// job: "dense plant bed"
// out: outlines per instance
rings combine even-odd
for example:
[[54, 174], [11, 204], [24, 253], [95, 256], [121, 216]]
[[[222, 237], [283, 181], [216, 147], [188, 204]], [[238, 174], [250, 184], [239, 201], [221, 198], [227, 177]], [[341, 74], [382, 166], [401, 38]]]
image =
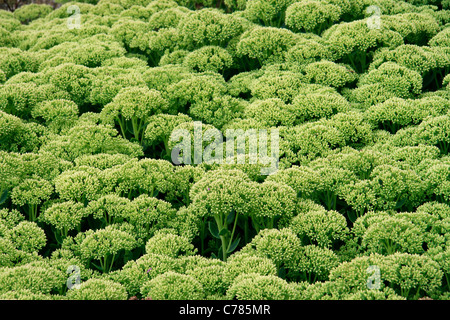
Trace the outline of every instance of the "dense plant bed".
[[[102, 0], [62, 3], [57, 8], [44, 4], [27, 4], [12, 12], [0, 10], [0, 299], [155, 299], [253, 299], [310, 300], [329, 299], [433, 299], [450, 299], [450, 1], [427, 0], [226, 0], [222, 1], [158, 0]], [[248, 145], [234, 144], [232, 136]]]

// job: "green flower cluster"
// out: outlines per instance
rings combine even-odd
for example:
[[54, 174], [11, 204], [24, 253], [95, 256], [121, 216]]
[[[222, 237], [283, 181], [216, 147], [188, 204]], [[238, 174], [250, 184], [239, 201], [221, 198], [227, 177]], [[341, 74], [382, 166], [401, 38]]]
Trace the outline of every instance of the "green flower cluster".
[[[268, 300], [413, 300], [426, 297], [445, 300], [450, 298], [450, 1], [424, 0], [82, 0], [77, 2], [58, 0], [60, 7], [29, 3], [12, 12], [0, 10], [0, 299], [35, 300], [215, 299]], [[213, 150], [227, 152], [225, 163], [195, 161], [196, 139], [201, 138], [203, 151], [211, 152], [215, 132], [231, 139], [230, 129], [244, 133], [244, 144], [228, 145], [222, 139]], [[256, 154], [249, 142], [255, 141], [278, 149], [277, 170], [269, 175], [261, 173], [269, 153], [252, 163]], [[179, 154], [191, 164], [174, 162], [175, 132], [185, 133], [193, 154]], [[279, 142], [266, 140], [257, 130], [279, 134]], [[79, 9], [79, 19], [69, 12], [72, 5]], [[230, 152], [246, 151], [232, 159]]]

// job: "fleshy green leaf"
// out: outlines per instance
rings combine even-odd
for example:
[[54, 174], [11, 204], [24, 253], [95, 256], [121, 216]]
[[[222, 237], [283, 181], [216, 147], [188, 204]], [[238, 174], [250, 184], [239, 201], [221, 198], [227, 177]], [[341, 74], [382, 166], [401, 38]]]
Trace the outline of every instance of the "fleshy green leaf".
[[284, 267], [281, 267], [278, 272], [278, 276], [283, 279], [285, 279], [286, 275], [286, 271]]
[[223, 260], [223, 253], [222, 246], [220, 246], [218, 253], [218, 258], [221, 260]]
[[235, 212], [233, 209], [228, 215], [226, 219], [227, 224], [231, 224], [234, 220], [235, 216]]
[[7, 200], [8, 196], [8, 190], [6, 190], [1, 194], [0, 199], [0, 205], [4, 203]]
[[55, 232], [54, 235], [55, 233], [55, 237], [57, 241], [57, 243], [60, 243], [60, 245], [63, 241], [62, 237], [60, 236], [59, 232]]
[[226, 236], [229, 232], [229, 230], [225, 228], [224, 228], [220, 230], [219, 235], [220, 236]]
[[400, 208], [405, 204], [406, 200], [407, 199], [400, 199], [397, 203], [396, 202], [395, 209], [399, 209]]
[[240, 237], [239, 237], [235, 239], [231, 244], [228, 250], [227, 249], [227, 253], [230, 253], [234, 251], [237, 247], [240, 241]]
[[214, 237], [216, 238], [220, 238], [219, 233], [218, 227], [217, 227], [216, 223], [209, 222], [208, 225], [209, 230]]

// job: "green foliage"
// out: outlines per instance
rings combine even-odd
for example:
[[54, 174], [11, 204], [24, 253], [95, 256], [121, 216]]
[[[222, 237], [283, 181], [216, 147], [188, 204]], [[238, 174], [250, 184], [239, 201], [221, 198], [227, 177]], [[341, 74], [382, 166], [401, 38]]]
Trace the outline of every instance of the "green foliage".
[[324, 93], [316, 92], [318, 93], [300, 94], [293, 99], [292, 104], [288, 109], [291, 117], [294, 116], [294, 125], [298, 125], [310, 120], [325, 118], [330, 118], [332, 115], [350, 110], [350, 105], [348, 101], [337, 93]]
[[311, 283], [315, 282], [319, 280], [323, 281], [328, 279], [331, 270], [339, 265], [339, 258], [331, 249], [323, 248], [313, 245], [307, 245], [301, 250], [296, 258], [297, 260], [297, 268], [290, 269], [286, 277], [293, 279], [299, 279], [302, 281], [307, 281]]
[[423, 240], [420, 229], [414, 226], [413, 223], [394, 217], [390, 217], [369, 226], [362, 238], [362, 246], [367, 248], [368, 252], [375, 252], [383, 254], [392, 254], [396, 252], [422, 253], [423, 249], [422, 248]]
[[0, 87], [0, 92], [2, 104], [2, 111], [6, 112], [13, 115], [23, 118], [28, 118], [30, 114], [32, 107], [37, 103], [38, 87], [35, 83], [18, 83], [16, 84], [7, 84]]
[[150, 15], [149, 19], [149, 23], [152, 30], [157, 30], [163, 28], [167, 28], [176, 27], [181, 19], [185, 17], [189, 10], [180, 6], [181, 7], [177, 7], [169, 8], [164, 10], [160, 10]]
[[139, 259], [129, 261], [124, 265], [122, 269], [118, 270], [116, 274], [111, 273], [111, 277], [123, 285], [126, 289], [129, 295], [140, 295], [140, 289], [145, 282], [165, 273], [171, 271], [175, 272], [182, 271], [179, 260], [165, 255], [145, 254], [138, 258]]
[[201, 72], [209, 71], [214, 72], [219, 72], [231, 67], [233, 63], [233, 58], [230, 53], [226, 50], [218, 46], [203, 46], [203, 47], [192, 52], [186, 55], [184, 62], [185, 65], [195, 70]]
[[349, 230], [347, 226], [347, 222], [344, 216], [335, 211], [318, 210], [314, 211], [301, 212], [290, 221], [290, 227], [295, 234], [300, 238], [303, 245], [315, 244], [320, 247], [327, 248], [332, 248], [336, 245], [347, 240], [349, 235]]
[[414, 100], [410, 99], [392, 98], [384, 102], [370, 107], [367, 111], [368, 115], [368, 119], [385, 129], [393, 133], [397, 132], [401, 128], [405, 127], [412, 124], [418, 124], [430, 116], [435, 117], [443, 115], [448, 111], [448, 101], [437, 97], [433, 99], [429, 98], [416, 99]]
[[305, 67], [304, 72], [306, 73], [305, 78], [311, 83], [315, 83], [336, 88], [340, 88], [350, 84], [354, 82], [357, 78], [356, 72], [347, 66], [343, 65], [339, 65], [330, 61], [323, 60], [319, 62], [315, 62], [310, 64]]
[[421, 93], [422, 85], [422, 79], [419, 73], [413, 71], [407, 68], [394, 63], [389, 63], [387, 62], [378, 67], [376, 70], [372, 70], [365, 76], [361, 77], [359, 84], [361, 86], [375, 84], [379, 84], [381, 85], [398, 97], [405, 98], [417, 95]]
[[295, 119], [289, 111], [289, 106], [282, 101], [281, 99], [277, 98], [269, 98], [262, 100], [255, 100], [245, 108], [244, 115], [247, 118], [256, 120], [263, 125], [267, 127], [282, 125], [292, 125]]
[[266, 257], [273, 261], [276, 267], [278, 272], [280, 272], [282, 268], [287, 269], [294, 268], [296, 263], [296, 258], [300, 250], [301, 252], [301, 244], [300, 239], [289, 229], [285, 228], [280, 230], [274, 229], [265, 229], [261, 230], [243, 250], [243, 252], [254, 252], [257, 256]]
[[161, 113], [167, 110], [168, 104], [159, 91], [152, 89], [135, 87], [123, 89], [115, 96], [111, 103], [107, 104], [103, 109], [101, 115], [102, 120], [106, 123], [110, 123], [112, 121], [116, 124], [118, 124], [123, 138], [127, 138], [127, 132], [129, 131], [133, 134], [134, 140], [142, 143], [144, 130], [149, 117], [155, 114]]
[[[398, 131], [395, 137], [395, 143], [398, 145], [426, 145], [435, 146], [439, 148], [442, 154], [448, 154], [449, 148], [449, 140], [446, 127], [449, 125], [449, 115], [441, 115], [441, 116], [429, 117], [420, 123], [417, 127], [407, 128]], [[405, 139], [405, 135], [408, 135], [408, 142], [401, 142]]]
[[[123, 212], [123, 218], [134, 226], [134, 233], [138, 242], [143, 244], [152, 237], [156, 230], [165, 228], [170, 226], [171, 221], [175, 218], [176, 211], [169, 202], [148, 196], [144, 194], [142, 194], [134, 199], [130, 204], [125, 204]], [[122, 200], [124, 204], [127, 201]]]
[[299, 31], [312, 32], [320, 34], [340, 19], [342, 10], [339, 6], [323, 1], [309, 0], [307, 1], [295, 2], [288, 7], [286, 11], [286, 25], [295, 31]]
[[315, 91], [319, 91], [325, 87], [317, 85], [308, 85], [303, 82], [304, 79], [302, 74], [289, 71], [284, 71], [282, 72], [268, 72], [251, 82], [249, 88], [253, 97], [257, 99], [263, 100], [271, 98], [278, 98], [286, 103], [290, 103], [300, 92], [307, 92], [312, 93]]
[[229, 260], [226, 264], [224, 270], [224, 276], [223, 280], [225, 284], [229, 287], [235, 280], [239, 275], [246, 274], [258, 274], [264, 276], [269, 276], [277, 274], [277, 269], [273, 261], [267, 257], [263, 257], [247, 253], [240, 252], [232, 255]]
[[283, 58], [284, 53], [294, 46], [296, 44], [298, 36], [289, 30], [270, 27], [255, 27], [243, 33], [236, 47], [236, 53], [239, 58], [246, 59], [243, 62], [255, 67], [276, 62], [280, 62]]
[[23, 153], [36, 151], [40, 143], [39, 144], [40, 127], [26, 123], [19, 118], [1, 111], [0, 112], [0, 142], [1, 150], [8, 152], [18, 152]]
[[190, 50], [209, 45], [216, 46], [225, 46], [234, 38], [240, 35], [243, 31], [243, 27], [240, 21], [232, 16], [228, 16], [222, 13], [218, 10], [207, 8], [205, 8], [186, 15], [181, 19], [177, 27], [180, 31], [181, 41], [183, 48]]
[[49, 14], [53, 9], [50, 5], [42, 4], [28, 4], [30, 5], [25, 5], [14, 11], [14, 15], [21, 23], [25, 23], [27, 24], [30, 22], [39, 18], [42, 18]]
[[100, 66], [103, 61], [123, 55], [126, 51], [121, 45], [114, 41], [112, 36], [107, 37], [106, 35], [102, 34], [82, 39], [77, 43], [69, 42], [65, 42], [49, 49], [43, 56], [44, 59], [52, 57], [57, 54], [62, 55], [77, 65], [81, 65], [92, 68]]
[[320, 37], [306, 37], [298, 39], [297, 44], [290, 48], [286, 53], [286, 61], [289, 63], [296, 63], [300, 64], [307, 63], [311, 63], [322, 60], [332, 60], [332, 53], [329, 47], [325, 41]]
[[291, 0], [273, 1], [275, 0], [255, 0], [246, 2], [245, 9], [239, 0], [236, 4], [239, 9], [241, 8], [246, 10], [243, 11], [243, 16], [250, 21], [266, 26], [276, 27], [278, 28], [282, 26], [286, 15], [286, 10], [293, 1]]
[[201, 283], [191, 276], [169, 271], [156, 277], [155, 278], [144, 283], [141, 288], [141, 293], [144, 297], [148, 297], [155, 300], [195, 300], [204, 299], [205, 295], [203, 287]]
[[46, 180], [38, 178], [31, 178], [23, 181], [12, 190], [11, 195], [11, 199], [13, 203], [18, 206], [28, 206], [27, 210], [28, 216], [30, 221], [35, 221], [38, 215], [38, 207], [43, 202], [49, 199], [52, 194], [54, 189], [52, 184]]
[[62, 272], [50, 266], [44, 262], [32, 262], [30, 263], [9, 268], [4, 268], [0, 269], [0, 277], [2, 284], [1, 292], [4, 294], [8, 292], [26, 290], [25, 292], [30, 292], [38, 296], [58, 293], [66, 284], [66, 275]]
[[[423, 87], [440, 88], [439, 79], [443, 78], [448, 71], [450, 63], [448, 50], [443, 49], [439, 47], [432, 47], [420, 46], [412, 44], [405, 44], [399, 46], [393, 50], [379, 50], [374, 56], [374, 61], [370, 68], [375, 68], [387, 61], [395, 62], [399, 65], [410, 69], [419, 73], [423, 78]], [[407, 56], [412, 58], [406, 59]]]
[[47, 242], [46, 236], [43, 229], [42, 229], [34, 222], [26, 221], [22, 221], [9, 231], [8, 237], [17, 249], [26, 252], [37, 252], [45, 246]]
[[84, 207], [81, 203], [77, 203], [73, 201], [67, 201], [60, 203], [56, 203], [48, 208], [40, 215], [39, 220], [44, 222], [54, 228], [55, 236], [58, 242], [62, 243], [62, 239], [66, 237], [70, 231], [76, 229], [79, 233], [80, 229], [82, 220], [86, 215], [86, 212]]
[[180, 113], [176, 115], [164, 114], [158, 114], [151, 116], [148, 120], [148, 124], [145, 129], [144, 136], [145, 141], [149, 146], [162, 148], [161, 153], [165, 153], [165, 157], [160, 155], [161, 158], [169, 158], [171, 154], [171, 150], [169, 147], [169, 140], [172, 133], [175, 128], [179, 125], [183, 123], [193, 121], [190, 117], [184, 114]]
[[46, 69], [44, 72], [44, 79], [59, 89], [67, 92], [71, 100], [75, 102], [78, 106], [88, 103], [88, 100], [91, 83], [90, 73], [93, 72], [87, 67], [70, 63], [64, 63], [55, 67]]
[[385, 257], [376, 254], [353, 259], [352, 261], [343, 263], [332, 271], [330, 275], [331, 282], [336, 283], [342, 283], [345, 289], [349, 291], [365, 289], [367, 285], [367, 269], [371, 265], [377, 266], [380, 271], [380, 288], [382, 289], [386, 286], [395, 290], [396, 294], [400, 295], [408, 299], [417, 299], [421, 293], [432, 294], [440, 285], [443, 274], [439, 269], [438, 264], [426, 256], [414, 255], [403, 253], [397, 253]]
[[250, 273], [248, 274], [243, 274], [237, 277], [227, 291], [226, 295], [227, 299], [234, 300], [232, 299], [243, 300], [288, 300], [293, 298], [292, 290], [288, 283], [278, 277], [271, 275], [264, 276], [259, 274]]
[[[136, 241], [134, 237], [126, 231], [122, 231], [111, 226], [108, 226], [103, 229], [96, 230], [96, 231], [87, 235], [80, 245], [81, 257], [91, 262], [92, 264], [103, 272], [108, 273], [113, 269], [114, 263], [117, 259], [120, 252], [126, 250], [132, 250], [135, 246]], [[99, 261], [99, 265], [91, 261], [92, 260]]]
[[208, 101], [200, 101], [192, 103], [189, 109], [189, 115], [195, 120], [200, 121], [218, 128], [222, 128], [224, 125], [241, 116], [243, 111], [248, 103], [247, 101], [227, 95], [215, 96]]
[[197, 250], [194, 247], [190, 242], [188, 238], [169, 233], [167, 234], [160, 232], [149, 239], [145, 246], [145, 250], [147, 254], [153, 254], [166, 255], [175, 258], [181, 255], [195, 255]]
[[402, 14], [386, 16], [383, 22], [383, 27], [398, 32], [404, 39], [405, 43], [423, 45], [427, 43], [429, 39], [436, 35], [440, 30], [439, 24], [431, 15], [423, 13], [406, 13]]
[[0, 69], [5, 73], [7, 80], [13, 76], [22, 72], [33, 72], [37, 71], [38, 64], [39, 60], [35, 59], [38, 57], [36, 55], [30, 52], [24, 51], [17, 48], [12, 48], [2, 47], [0, 50]]
[[450, 76], [446, 76], [443, 80], [443, 86], [447, 86], [447, 88], [450, 84]]
[[68, 291], [67, 296], [68, 300], [127, 300], [127, 293], [124, 287], [120, 284], [109, 280], [97, 279], [90, 279], [87, 281], [81, 283], [79, 288]]
[[100, 153], [102, 154], [87, 155], [83, 155], [73, 160], [76, 166], [77, 167], [81, 167], [85, 166], [92, 167], [103, 170], [109, 168], [111, 168], [117, 165], [122, 165], [130, 160], [130, 156], [123, 154], [114, 154]]
[[[221, 0], [83, 0], [76, 2], [57, 0], [60, 5], [26, 4], [12, 12], [0, 11], [0, 299], [31, 300], [224, 300], [412, 300], [421, 299], [448, 300], [450, 296], [450, 137], [450, 44], [449, 40], [450, 4], [449, 0]], [[68, 281], [80, 277], [78, 286], [69, 288]], [[72, 9], [73, 4], [80, 9], [80, 20]]]
[[369, 29], [365, 20], [359, 20], [346, 23], [335, 24], [326, 30], [322, 35], [329, 43], [336, 59], [340, 59], [344, 62], [349, 64], [357, 72], [365, 71], [373, 57], [374, 53], [377, 49], [385, 47], [393, 49], [404, 43], [402, 36], [398, 33], [391, 30]]
[[81, 123], [76, 124], [63, 135], [55, 136], [44, 143], [41, 149], [43, 151], [49, 152], [56, 156], [66, 160], [73, 160], [83, 155], [92, 154], [104, 154], [102, 153], [113, 154], [117, 153], [137, 156], [143, 154], [142, 147], [136, 143], [130, 141], [118, 136], [118, 131], [109, 125], [86, 123]]
[[198, 263], [191, 269], [186, 269], [186, 274], [190, 275], [199, 281], [202, 285], [205, 292], [206, 296], [222, 295], [225, 293], [226, 287], [223, 279], [224, 269], [225, 267], [223, 263], [217, 263], [213, 260], [205, 261], [205, 263]]
[[69, 100], [59, 99], [55, 100], [45, 101], [35, 106], [31, 112], [32, 118], [42, 118], [46, 126], [53, 131], [57, 133], [69, 128], [74, 125], [78, 117], [78, 106], [73, 102]]
[[191, 74], [185, 78], [180, 80], [166, 88], [169, 98], [167, 99], [169, 103], [170, 109], [176, 112], [189, 113], [187, 112], [191, 104], [203, 104], [211, 100], [216, 97], [223, 96], [226, 92], [226, 84], [223, 77], [216, 73], [207, 72], [201, 73]]
[[429, 45], [433, 47], [448, 47], [450, 43], [448, 39], [449, 39], [448, 36], [450, 32], [450, 28], [445, 28], [434, 36], [434, 37], [429, 40]]
[[86, 200], [93, 200], [100, 194], [101, 186], [99, 179], [94, 173], [100, 171], [97, 169], [86, 167], [91, 170], [68, 170], [64, 172], [55, 179], [55, 191], [59, 194], [61, 199], [77, 201], [82, 203]]
[[92, 201], [91, 200], [86, 208], [87, 214], [92, 215], [93, 218], [101, 220], [102, 224], [106, 226], [109, 225], [118, 223], [123, 222], [125, 218], [132, 215], [131, 210], [131, 201], [127, 198], [123, 198], [113, 194], [114, 195], [106, 195]]
[[250, 210], [254, 207], [255, 195], [258, 192], [254, 185], [246, 175], [241, 170], [217, 170], [211, 171], [204, 175], [190, 190], [191, 207], [195, 210], [197, 215], [202, 218], [203, 222], [202, 230], [208, 229], [214, 238], [220, 239], [221, 245], [218, 254], [225, 262], [228, 254], [236, 249], [236, 243], [241, 238], [235, 235], [237, 223], [239, 217], [245, 217]]

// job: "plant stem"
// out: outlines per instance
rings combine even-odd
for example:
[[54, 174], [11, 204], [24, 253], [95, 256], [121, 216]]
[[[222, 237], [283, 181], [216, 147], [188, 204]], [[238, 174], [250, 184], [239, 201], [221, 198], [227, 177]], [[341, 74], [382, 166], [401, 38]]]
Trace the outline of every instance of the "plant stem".
[[[99, 259], [100, 263], [100, 266], [102, 270], [103, 273], [104, 271], [104, 266], [106, 262], [106, 256], [105, 258], [101, 258]], [[103, 259], [105, 259], [105, 263], [103, 263]]]
[[28, 214], [29, 212], [29, 217], [30, 221], [34, 222], [35, 220], [36, 222], [37, 216], [37, 205], [35, 204], [29, 204], [29, 209]]
[[413, 299], [416, 300], [418, 299], [420, 292], [421, 286], [419, 285], [416, 293]]
[[[222, 260], [226, 262], [227, 256], [227, 247], [228, 245], [225, 236], [220, 235], [219, 238], [220, 236], [222, 251]], [[224, 223], [223, 224], [220, 216], [214, 216], [214, 219], [218, 228], [219, 232], [222, 230]]]
[[234, 224], [231, 235], [228, 246], [226, 251], [228, 252], [228, 250], [229, 250], [232, 243], [234, 234], [236, 227], [238, 218], [238, 214], [236, 212], [235, 215], [235, 219]]
[[139, 128], [137, 123], [137, 119], [134, 117], [133, 116], [131, 120], [133, 129], [133, 134], [135, 138], [135, 139], [139, 140]]
[[112, 269], [115, 257], [116, 254], [114, 253], [112, 256], [111, 263], [109, 268], [107, 272], [110, 272]]
[[445, 277], [447, 284], [448, 289], [450, 290], [450, 279], [449, 274], [445, 273]]
[[220, 236], [221, 241], [222, 245], [222, 259], [225, 263], [227, 261], [227, 257], [226, 240], [224, 236]]
[[260, 226], [258, 222], [257, 221], [256, 217], [253, 217], [252, 220], [253, 225], [256, 231], [256, 233], [259, 233], [260, 229]]
[[201, 254], [203, 257], [204, 253], [204, 248], [205, 232], [205, 227], [206, 221], [205, 223], [204, 218], [202, 218], [202, 222], [200, 230], [200, 236], [201, 250]]
[[125, 129], [124, 128], [124, 124], [122, 120], [118, 117], [116, 117], [116, 119], [119, 124], [121, 131], [121, 133], [124, 139], [126, 139]]
[[249, 241], [249, 232], [248, 217], [245, 216], [244, 219], [245, 219], [244, 222], [244, 235], [245, 243], [246, 245]]

